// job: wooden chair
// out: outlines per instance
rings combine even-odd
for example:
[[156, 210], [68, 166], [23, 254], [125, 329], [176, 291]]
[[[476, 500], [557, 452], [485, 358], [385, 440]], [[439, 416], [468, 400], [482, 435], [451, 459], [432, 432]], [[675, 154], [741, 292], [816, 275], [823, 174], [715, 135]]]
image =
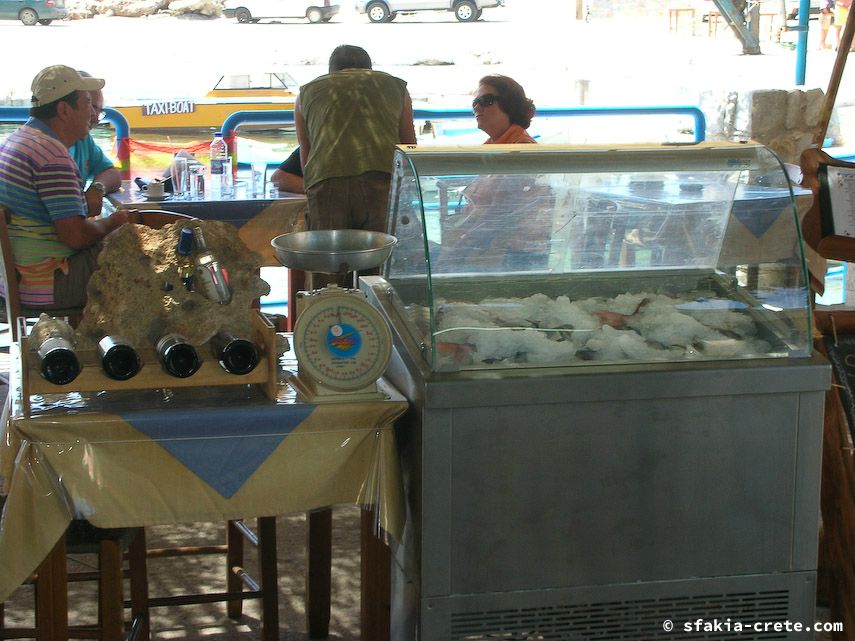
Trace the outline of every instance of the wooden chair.
[[[6, 292], [4, 297], [5, 303], [6, 320], [10, 328], [12, 341], [17, 341], [18, 326], [16, 321], [18, 317], [36, 318], [44, 311], [37, 308], [26, 308], [21, 306], [19, 296], [18, 283], [19, 277], [16, 269], [12, 246], [8, 231], [8, 223], [10, 219], [10, 212], [0, 205], [0, 255], [2, 275]], [[68, 309], [58, 309], [49, 311], [51, 315], [68, 317], [74, 325], [74, 319], [79, 318], [82, 313], [82, 308], [70, 308]]]
[[[101, 641], [131, 641], [139, 638], [139, 622], [130, 624], [125, 632], [123, 592], [123, 552], [135, 537], [142, 535], [142, 528], [114, 529], [99, 529], [84, 521], [74, 521], [68, 532], [28, 582], [33, 585], [35, 601], [33, 610], [34, 627], [5, 627], [4, 604], [0, 602], [0, 639], [32, 638], [47, 641], [59, 637], [94, 639]], [[67, 626], [68, 597], [63, 588], [67, 582], [98, 581], [98, 619], [96, 624]], [[66, 566], [66, 552], [70, 554], [95, 554], [97, 558], [97, 571], [68, 572]], [[131, 600], [140, 604], [139, 585], [131, 579]], [[143, 610], [136, 615], [141, 620], [148, 615], [143, 603]], [[133, 578], [134, 568], [130, 567], [129, 572]], [[0, 509], [4, 499], [0, 496]]]
[[199, 220], [192, 216], [161, 209], [133, 209], [128, 211], [129, 222], [135, 224], [139, 224], [147, 226], [153, 229], [161, 229], [167, 225], [182, 221], [188, 223], [194, 220]]

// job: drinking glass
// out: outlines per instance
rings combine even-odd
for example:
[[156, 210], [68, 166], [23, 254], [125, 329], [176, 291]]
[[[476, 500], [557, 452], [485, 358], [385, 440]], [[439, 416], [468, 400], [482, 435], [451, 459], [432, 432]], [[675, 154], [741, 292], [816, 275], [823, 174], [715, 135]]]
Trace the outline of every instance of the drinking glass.
[[254, 160], [251, 165], [252, 178], [251, 176], [252, 197], [256, 198], [265, 196], [265, 177], [267, 165], [266, 161]]
[[173, 160], [171, 169], [173, 188], [173, 197], [176, 199], [184, 199], [189, 190], [189, 179], [188, 162], [186, 157], [176, 156]]
[[204, 200], [205, 196], [204, 178], [205, 172], [205, 166], [197, 163], [189, 166], [189, 196], [191, 200]]

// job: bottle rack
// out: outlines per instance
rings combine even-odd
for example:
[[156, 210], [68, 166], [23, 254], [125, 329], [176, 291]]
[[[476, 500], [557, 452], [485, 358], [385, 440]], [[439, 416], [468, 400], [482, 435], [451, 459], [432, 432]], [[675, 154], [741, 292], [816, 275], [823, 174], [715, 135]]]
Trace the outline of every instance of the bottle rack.
[[116, 380], [107, 376], [102, 369], [97, 349], [77, 349], [76, 353], [82, 367], [80, 374], [71, 383], [64, 385], [54, 385], [40, 376], [38, 359], [28, 344], [27, 328], [23, 318], [19, 318], [19, 349], [21, 357], [22, 389], [24, 412], [30, 414], [30, 396], [40, 394], [61, 394], [73, 392], [86, 392], [167, 388], [201, 387], [254, 384], [261, 385], [269, 399], [275, 400], [277, 396], [277, 371], [276, 334], [274, 326], [259, 312], [253, 311], [253, 341], [259, 349], [259, 363], [253, 371], [244, 375], [238, 375], [227, 372], [220, 365], [209, 345], [197, 346], [203, 362], [199, 370], [190, 377], [180, 378], [169, 375], [163, 368], [154, 347], [136, 346], [143, 366], [133, 378], [123, 381]]

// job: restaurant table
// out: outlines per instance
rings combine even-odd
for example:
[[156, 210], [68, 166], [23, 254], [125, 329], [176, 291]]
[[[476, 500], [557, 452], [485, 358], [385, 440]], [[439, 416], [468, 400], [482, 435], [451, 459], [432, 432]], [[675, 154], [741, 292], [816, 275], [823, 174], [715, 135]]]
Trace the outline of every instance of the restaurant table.
[[[50, 554], [73, 519], [82, 518], [103, 529], [204, 521], [209, 522], [310, 511], [340, 504], [353, 504], [372, 509], [377, 530], [398, 540], [403, 527], [403, 496], [393, 423], [409, 404], [387, 381], [379, 381], [382, 398], [315, 405], [301, 402], [285, 381], [297, 365], [290, 356], [281, 361], [279, 393], [274, 403], [253, 385], [31, 396], [31, 415], [24, 415], [19, 372], [13, 371], [10, 382], [11, 411], [1, 448], [8, 494], [0, 523], [0, 603], [8, 597]], [[363, 627], [377, 626], [377, 613], [366, 607], [363, 591]]]
[[215, 198], [209, 193], [202, 199], [180, 199], [168, 194], [163, 199], [148, 199], [131, 181], [124, 181], [121, 190], [107, 195], [110, 202], [119, 209], [160, 209], [189, 215], [206, 220], [217, 220], [230, 223], [239, 229], [239, 235], [246, 245], [264, 258], [264, 265], [280, 265], [270, 245], [270, 240], [279, 234], [305, 230], [305, 218], [306, 198], [304, 194], [276, 191], [274, 195], [266, 194], [259, 196], [248, 195], [243, 181], [238, 183], [234, 196]]
[[[208, 191], [204, 199], [177, 199], [168, 194], [162, 199], [148, 199], [131, 181], [124, 181], [121, 190], [108, 195], [109, 200], [117, 209], [156, 209], [184, 214], [207, 220], [217, 220], [229, 223], [238, 228], [238, 235], [247, 247], [262, 257], [262, 266], [281, 266], [269, 241], [278, 235], [305, 230], [306, 196], [302, 194], [279, 191], [255, 197], [247, 194], [245, 182], [239, 180], [234, 196], [215, 199]], [[293, 320], [296, 316], [296, 292], [303, 288], [306, 282], [304, 272], [288, 269], [288, 282], [287, 321], [284, 329], [293, 330]]]

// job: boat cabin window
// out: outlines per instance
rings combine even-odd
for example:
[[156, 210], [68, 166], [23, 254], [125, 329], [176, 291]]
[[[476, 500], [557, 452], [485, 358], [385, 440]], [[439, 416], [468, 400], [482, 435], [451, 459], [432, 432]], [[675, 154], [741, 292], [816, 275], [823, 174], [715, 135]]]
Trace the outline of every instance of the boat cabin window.
[[296, 86], [296, 82], [288, 73], [282, 72], [269, 73], [245, 74], [223, 75], [215, 87], [214, 90], [235, 90], [258, 89], [287, 89]]

